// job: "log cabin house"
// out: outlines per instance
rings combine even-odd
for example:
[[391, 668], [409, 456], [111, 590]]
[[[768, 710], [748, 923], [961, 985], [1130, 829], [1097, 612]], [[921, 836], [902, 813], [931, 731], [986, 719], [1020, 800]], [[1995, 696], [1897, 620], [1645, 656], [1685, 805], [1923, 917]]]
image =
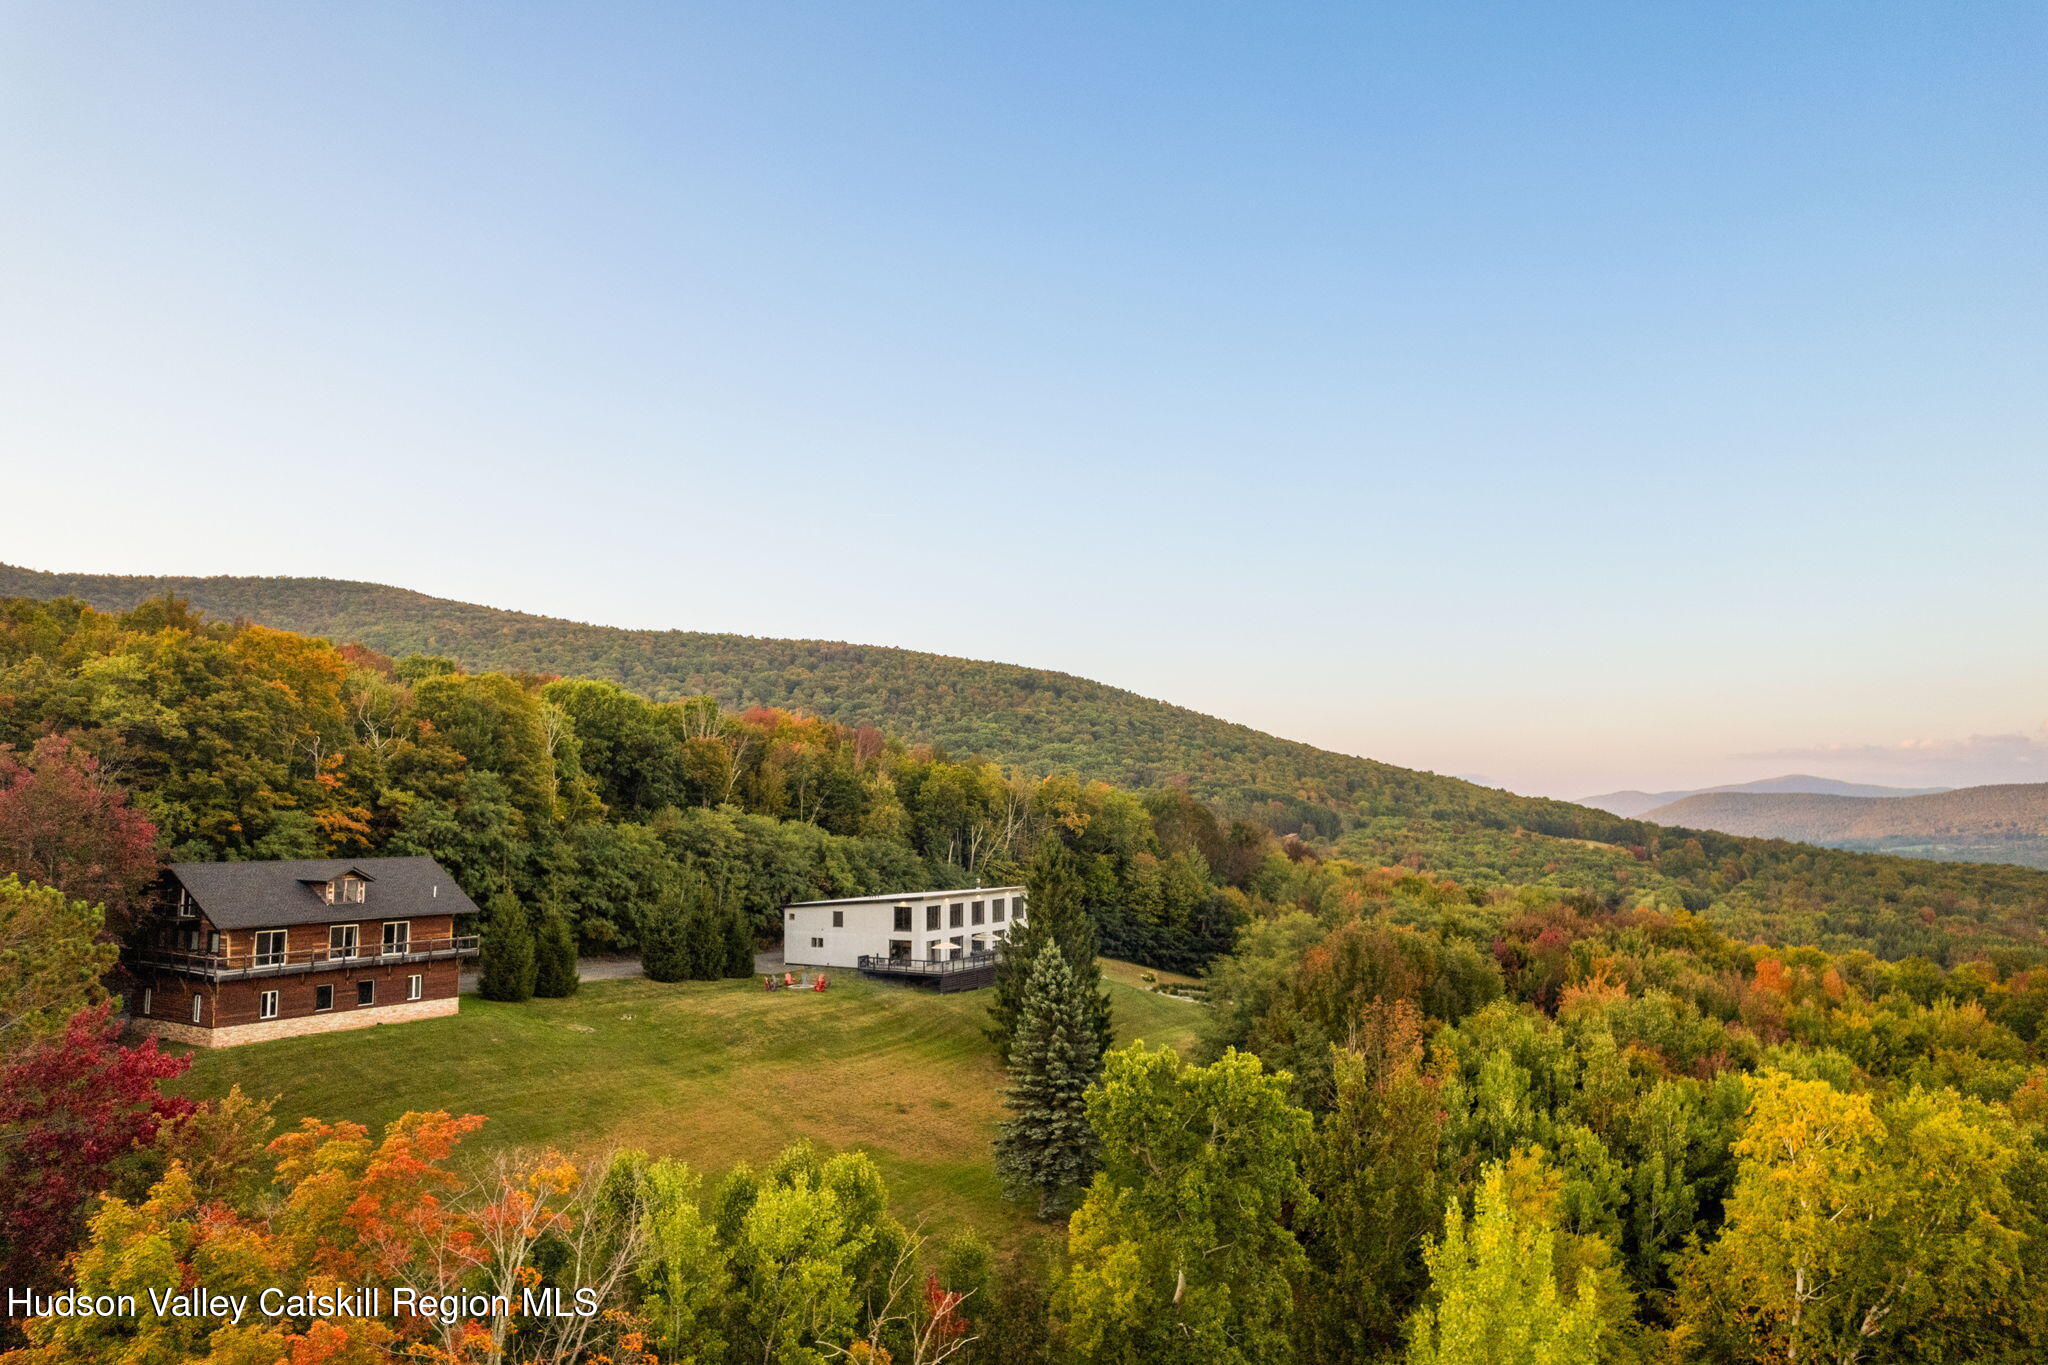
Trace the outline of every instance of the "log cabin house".
[[411, 857], [171, 864], [162, 896], [122, 955], [130, 977], [128, 1010], [136, 1030], [197, 1046], [215, 1047], [457, 1013], [462, 960], [477, 954], [477, 939], [463, 931], [478, 909], [433, 857]]

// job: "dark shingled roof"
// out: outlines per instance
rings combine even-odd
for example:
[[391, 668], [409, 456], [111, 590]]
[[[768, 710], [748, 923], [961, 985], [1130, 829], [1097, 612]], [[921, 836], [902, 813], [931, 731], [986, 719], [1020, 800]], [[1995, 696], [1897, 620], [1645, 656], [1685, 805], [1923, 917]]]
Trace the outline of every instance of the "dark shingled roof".
[[[217, 929], [244, 929], [354, 920], [407, 919], [431, 915], [476, 913], [477, 908], [434, 858], [426, 856], [199, 863], [173, 863], [168, 870]], [[352, 870], [370, 880], [363, 905], [329, 905], [308, 883], [323, 883]]]

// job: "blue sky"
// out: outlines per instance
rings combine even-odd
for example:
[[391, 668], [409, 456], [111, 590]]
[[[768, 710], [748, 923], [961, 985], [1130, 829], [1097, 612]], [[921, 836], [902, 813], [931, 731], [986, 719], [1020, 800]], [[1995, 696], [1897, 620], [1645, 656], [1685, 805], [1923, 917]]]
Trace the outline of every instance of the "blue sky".
[[2048, 536], [2048, 12], [2033, 4], [1202, 5], [14, 5], [0, 11], [0, 362], [1, 560], [72, 571], [330, 574], [605, 623], [882, 642], [1071, 670], [1334, 748], [1555, 794], [1731, 781], [1796, 769], [1909, 783], [2048, 779]]

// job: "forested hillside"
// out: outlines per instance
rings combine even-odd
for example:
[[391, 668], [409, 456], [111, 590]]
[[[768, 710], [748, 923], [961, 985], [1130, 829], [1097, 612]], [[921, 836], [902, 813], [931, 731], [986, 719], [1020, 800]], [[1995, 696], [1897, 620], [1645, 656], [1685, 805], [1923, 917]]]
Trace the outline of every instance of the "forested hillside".
[[[82, 791], [65, 818], [25, 805], [0, 823], [0, 876], [18, 869], [79, 896], [88, 889], [26, 854], [53, 842], [89, 851], [70, 863], [92, 865], [107, 799], [131, 799], [152, 825], [140, 842], [165, 860], [428, 854], [445, 864], [494, 923], [500, 913], [563, 915], [585, 946], [636, 949], [683, 939], [707, 976], [751, 955], [733, 940], [773, 932], [786, 902], [924, 887], [1011, 883], [1048, 839], [1076, 854], [1081, 897], [1116, 954], [1170, 968], [1195, 968], [1230, 942], [1266, 863], [1286, 863], [1272, 835], [1248, 822], [1222, 822], [1182, 791], [1137, 794], [1063, 775], [1030, 778], [973, 757], [953, 762], [880, 732], [762, 707], [735, 714], [702, 697], [657, 704], [606, 682], [458, 670], [442, 659], [389, 656], [259, 625], [210, 621], [176, 600], [156, 599], [114, 615], [75, 602], [0, 598], [0, 791]], [[124, 906], [93, 884], [118, 921]]]
[[238, 618], [369, 647], [391, 656], [444, 655], [468, 669], [539, 673], [611, 681], [659, 702], [704, 694], [731, 709], [789, 707], [852, 726], [871, 725], [957, 753], [977, 753], [1042, 774], [1061, 770], [1127, 787], [1146, 788], [1184, 780], [1192, 794], [1285, 832], [1327, 836], [1377, 815], [1417, 816], [1612, 840], [1643, 837], [1612, 816], [1568, 803], [1520, 797], [1467, 782], [1314, 748], [1073, 675], [879, 646], [597, 626], [456, 602], [371, 583], [279, 577], [146, 577], [44, 573], [0, 564], [0, 596], [76, 597], [102, 610], [121, 611], [168, 592], [215, 618]]
[[[1217, 815], [1176, 787], [1137, 792], [911, 746], [877, 729], [695, 698], [655, 703], [608, 682], [488, 672], [199, 615], [172, 598], [109, 615], [72, 600], [0, 599], [0, 911], [42, 993], [0, 990], [0, 1018], [32, 1041], [1, 1073], [0, 1253], [9, 1282], [123, 1287], [145, 1266], [170, 1283], [473, 1285], [477, 1239], [545, 1215], [547, 1231], [505, 1263], [540, 1284], [607, 1256], [598, 1339], [634, 1354], [553, 1350], [550, 1318], [464, 1321], [468, 1351], [436, 1353], [429, 1321], [285, 1319], [248, 1359], [609, 1359], [1124, 1363], [1190, 1360], [1186, 1339], [1233, 1343], [1223, 1362], [1445, 1365], [1490, 1360], [1739, 1365], [1758, 1360], [2037, 1362], [2048, 1336], [2048, 973], [2040, 938], [2041, 874], [1879, 857], [1641, 825], [1643, 843], [1615, 844], [1422, 816], [1376, 816], [1325, 847]], [[156, 1088], [184, 1063], [119, 1041], [99, 1002], [101, 898], [115, 916], [158, 856], [288, 857], [363, 849], [434, 854], [485, 904], [485, 954], [530, 905], [595, 945], [685, 945], [692, 975], [721, 976], [783, 898], [1026, 876], [1042, 941], [1009, 1050], [1011, 1112], [1028, 1119], [1033, 1057], [1100, 1059], [1055, 1074], [1069, 1096], [1073, 1215], [1042, 1201], [1050, 1245], [1002, 1264], [974, 1241], [932, 1245], [896, 1221], [874, 1160], [796, 1147], [763, 1170], [741, 1163], [712, 1184], [659, 1153], [518, 1157], [460, 1175], [436, 1167], [486, 1119], [414, 1112], [372, 1144], [361, 1128], [313, 1119], [267, 1147], [265, 1099], [229, 1091], [201, 1110]], [[1062, 924], [1084, 947], [1206, 968], [1199, 1058], [1133, 1047], [1100, 1056], [1091, 993], [1072, 990]], [[42, 1307], [7, 1365], [225, 1358], [233, 1329], [132, 1312], [97, 1318]], [[315, 1171], [345, 1171], [384, 1196], [353, 1204], [305, 1196]], [[580, 1032], [547, 1084], [574, 1096], [593, 1040]], [[792, 1282], [826, 1303], [775, 1349]], [[488, 1016], [463, 1013], [482, 1059], [508, 1057]], [[1000, 1130], [998, 1170], [1012, 1150], [1049, 1126], [1020, 1121]], [[1785, 1288], [1819, 1272], [1826, 1291], [1811, 1303]], [[373, 1270], [325, 1250], [378, 1247]]]
[[[1255, 899], [1261, 838], [1295, 833], [1363, 860], [1441, 872], [1482, 885], [1538, 883], [1621, 906], [1647, 896], [1695, 911], [1740, 936], [1950, 961], [1987, 948], [2048, 955], [2048, 875], [2022, 868], [1875, 857], [1797, 844], [1670, 828], [1316, 749], [1067, 675], [887, 648], [597, 627], [454, 603], [377, 585], [284, 578], [133, 578], [46, 574], [0, 566], [0, 592], [69, 593], [116, 608], [167, 591], [212, 614], [301, 629], [435, 669], [435, 657], [524, 679], [597, 678], [662, 702], [660, 726], [687, 726], [688, 697], [704, 695], [736, 725], [750, 708], [774, 705], [816, 715], [846, 754], [865, 727], [903, 760], [956, 762], [998, 786], [1016, 776], [1098, 779], [1124, 791], [1189, 794], [1215, 809], [1207, 857], [1214, 879]], [[1125, 952], [1164, 965], [1187, 965], [1225, 938], [1212, 913], [1179, 906], [1171, 949], [1109, 939]], [[879, 888], [861, 877], [763, 879], [745, 898], [748, 912], [760, 918], [782, 893], [850, 894]], [[774, 796], [763, 811], [841, 837], [861, 831], [863, 818]], [[1099, 905], [1113, 915], [1115, 876], [1140, 876], [1126, 848], [1110, 855]], [[617, 917], [597, 906], [585, 912], [587, 941], [598, 942]], [[974, 821], [998, 821], [986, 795], [975, 816], [954, 821], [954, 839], [971, 840]], [[561, 872], [562, 897], [631, 895], [623, 882], [595, 894]], [[678, 808], [710, 810], [722, 802], [708, 788], [688, 788]], [[924, 844], [920, 853], [968, 867], [972, 857]], [[658, 807], [644, 799], [634, 809], [643, 820]], [[937, 747], [919, 758], [915, 740]]]

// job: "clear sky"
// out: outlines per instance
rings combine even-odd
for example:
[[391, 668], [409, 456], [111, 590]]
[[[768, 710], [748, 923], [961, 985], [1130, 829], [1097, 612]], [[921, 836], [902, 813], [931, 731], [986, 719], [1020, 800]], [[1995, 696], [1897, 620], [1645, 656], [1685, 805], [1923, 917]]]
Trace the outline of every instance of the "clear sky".
[[0, 16], [0, 560], [65, 571], [328, 574], [604, 623], [873, 641], [1066, 669], [1333, 748], [1558, 795], [1738, 780], [1800, 770], [1907, 784], [2048, 778], [2048, 12], [2037, 3], [1194, 4], [123, 4], [14, 0]]

